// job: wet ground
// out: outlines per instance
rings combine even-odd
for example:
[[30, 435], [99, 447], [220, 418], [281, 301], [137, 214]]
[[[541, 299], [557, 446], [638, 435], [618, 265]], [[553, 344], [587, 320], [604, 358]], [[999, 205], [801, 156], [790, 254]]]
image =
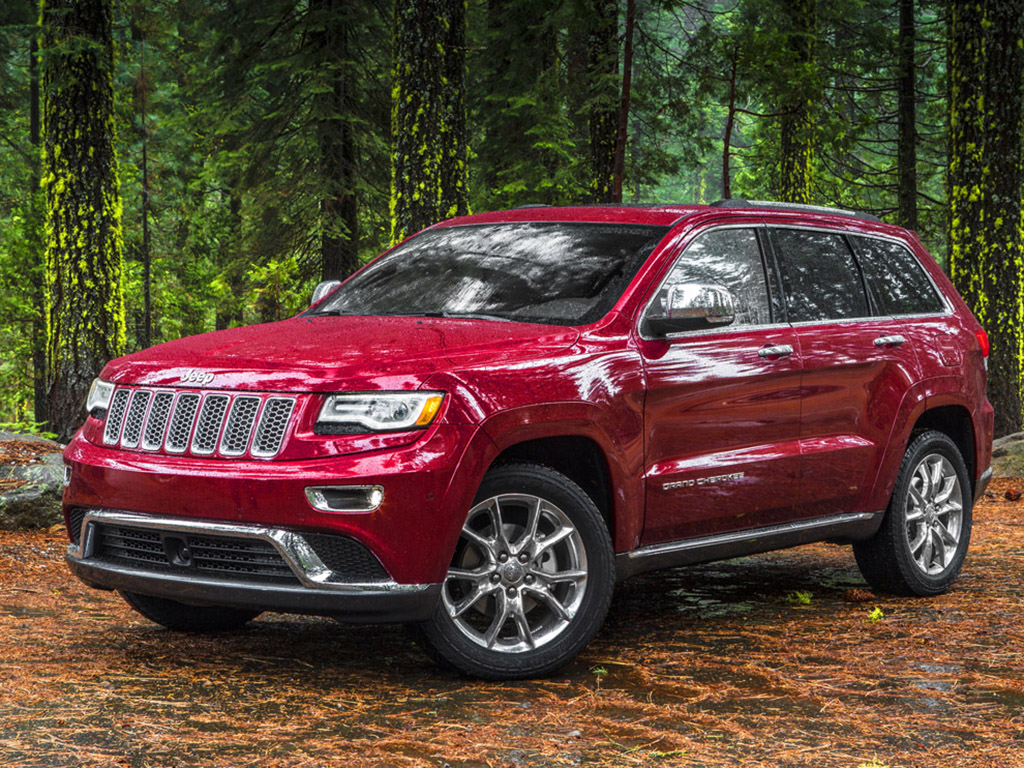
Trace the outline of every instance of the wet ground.
[[61, 562], [64, 539], [57, 533], [0, 533], [0, 766], [452, 766], [850, 766], [1024, 766], [1024, 503], [1002, 500], [1020, 482], [995, 482], [993, 497], [977, 508], [971, 556], [954, 591], [935, 599], [899, 599], [869, 594], [847, 547], [819, 545], [636, 578], [619, 587], [606, 628], [574, 664], [550, 679], [509, 684], [478, 683], [435, 668], [398, 627], [347, 627], [327, 620], [265, 615], [241, 633], [199, 637], [171, 633], [136, 617], [115, 595], [89, 590], [72, 579]]

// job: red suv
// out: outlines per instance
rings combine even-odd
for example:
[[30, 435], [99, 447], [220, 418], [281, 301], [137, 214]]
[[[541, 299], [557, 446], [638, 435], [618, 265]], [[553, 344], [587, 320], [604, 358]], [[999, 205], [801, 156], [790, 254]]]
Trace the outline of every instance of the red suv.
[[311, 309], [289, 320], [184, 338], [111, 361], [92, 387], [85, 424], [66, 450], [65, 512], [71, 543], [66, 557], [73, 571], [90, 586], [117, 590], [140, 614], [175, 630], [221, 630], [240, 626], [263, 611], [321, 614], [352, 622], [407, 621], [432, 655], [480, 678], [544, 675], [571, 660], [600, 629], [617, 580], [641, 572], [828, 540], [852, 543], [861, 572], [875, 589], [901, 594], [937, 595], [955, 580], [969, 545], [972, 506], [989, 480], [993, 413], [985, 396], [988, 337], [913, 232], [843, 211], [732, 200], [709, 206], [535, 207], [459, 218], [433, 226], [392, 249], [340, 284], [321, 285]]

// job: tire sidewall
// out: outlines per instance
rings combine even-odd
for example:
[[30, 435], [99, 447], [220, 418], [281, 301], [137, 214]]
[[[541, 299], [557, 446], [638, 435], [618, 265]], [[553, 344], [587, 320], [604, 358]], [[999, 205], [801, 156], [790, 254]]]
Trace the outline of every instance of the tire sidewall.
[[460, 670], [480, 677], [507, 679], [542, 676], [560, 668], [578, 654], [597, 632], [607, 612], [614, 587], [614, 557], [607, 525], [591, 498], [575, 483], [553, 470], [537, 465], [509, 464], [492, 469], [484, 479], [473, 502], [473, 506], [491, 497], [505, 493], [531, 493], [557, 506], [572, 520], [581, 538], [587, 559], [587, 585], [583, 600], [569, 627], [551, 642], [536, 650], [516, 654], [491, 651], [481, 647], [465, 636], [448, 616], [443, 601], [439, 600], [433, 617], [420, 628], [426, 640], [443, 659]]

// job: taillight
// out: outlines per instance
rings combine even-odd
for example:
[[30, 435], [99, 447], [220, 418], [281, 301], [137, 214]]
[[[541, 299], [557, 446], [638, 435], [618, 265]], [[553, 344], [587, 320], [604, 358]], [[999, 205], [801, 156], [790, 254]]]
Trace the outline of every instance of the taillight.
[[987, 333], [984, 329], [981, 329], [976, 332], [976, 336], [980, 345], [982, 354], [984, 358], [988, 358], [990, 351], [990, 345]]

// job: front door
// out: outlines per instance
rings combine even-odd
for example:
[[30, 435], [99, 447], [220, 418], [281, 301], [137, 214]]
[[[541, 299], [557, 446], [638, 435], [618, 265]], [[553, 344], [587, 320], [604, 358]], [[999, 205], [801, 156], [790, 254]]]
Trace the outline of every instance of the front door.
[[797, 335], [782, 319], [772, 300], [774, 275], [763, 257], [759, 226], [717, 226], [697, 233], [682, 252], [646, 309], [661, 309], [673, 284], [692, 283], [723, 286], [733, 294], [736, 307], [735, 321], [722, 329], [675, 334], [668, 338], [638, 340], [646, 375], [645, 428], [646, 514], [642, 544], [654, 544], [772, 524], [791, 519], [800, 462], [799, 438], [801, 357]]

